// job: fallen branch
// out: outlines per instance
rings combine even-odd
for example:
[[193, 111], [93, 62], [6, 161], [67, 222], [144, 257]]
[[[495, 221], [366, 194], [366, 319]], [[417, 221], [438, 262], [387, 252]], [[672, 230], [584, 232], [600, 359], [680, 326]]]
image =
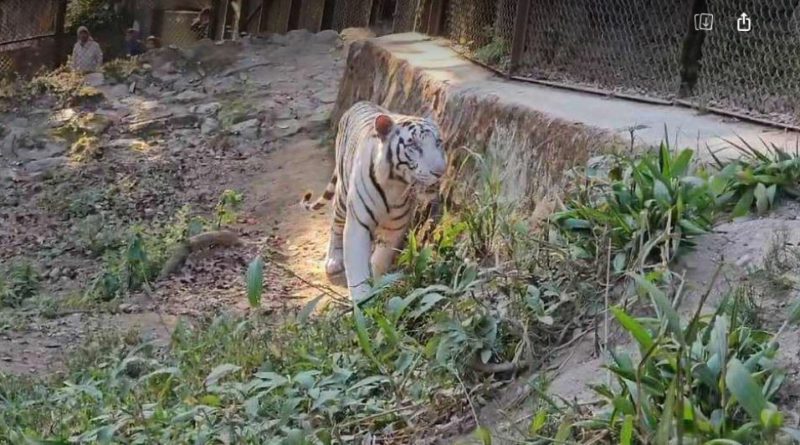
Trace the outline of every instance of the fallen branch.
[[225, 230], [207, 232], [191, 237], [184, 241], [177, 244], [173, 249], [168, 259], [163, 266], [156, 280], [160, 281], [167, 278], [181, 269], [189, 255], [192, 253], [214, 247], [231, 247], [241, 245], [241, 241], [236, 233]]

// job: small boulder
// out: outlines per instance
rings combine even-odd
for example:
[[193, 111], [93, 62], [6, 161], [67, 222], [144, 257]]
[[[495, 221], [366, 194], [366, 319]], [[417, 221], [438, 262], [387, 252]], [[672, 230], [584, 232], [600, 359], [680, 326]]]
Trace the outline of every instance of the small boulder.
[[24, 165], [24, 170], [29, 173], [45, 173], [50, 171], [64, 164], [68, 161], [68, 158], [63, 156], [56, 157], [46, 158], [29, 162]]
[[258, 137], [260, 126], [260, 121], [257, 119], [250, 119], [234, 125], [229, 129], [233, 133], [238, 134], [246, 138], [251, 139]]
[[337, 31], [331, 30], [323, 30], [313, 35], [312, 39], [316, 43], [329, 45], [333, 45], [339, 41], [339, 35]]
[[192, 102], [207, 98], [206, 97], [206, 94], [199, 92], [191, 90], [186, 90], [174, 96], [173, 101], [181, 103]]
[[204, 115], [214, 115], [221, 109], [222, 105], [218, 102], [212, 102], [208, 103], [197, 105], [191, 108], [191, 111], [194, 113]]
[[209, 135], [218, 131], [220, 126], [219, 122], [215, 119], [211, 117], [207, 117], [202, 121], [201, 128], [201, 133], [204, 135]]

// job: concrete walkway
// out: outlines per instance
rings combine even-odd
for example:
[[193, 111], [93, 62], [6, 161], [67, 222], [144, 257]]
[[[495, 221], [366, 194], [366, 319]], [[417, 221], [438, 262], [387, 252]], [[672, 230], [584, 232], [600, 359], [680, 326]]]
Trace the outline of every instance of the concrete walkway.
[[707, 146], [716, 151], [730, 146], [724, 140], [738, 140], [739, 136], [755, 146], [763, 147], [762, 141], [793, 151], [798, 141], [799, 133], [738, 121], [732, 118], [700, 113], [695, 110], [679, 106], [656, 105], [504, 79], [462, 57], [447, 46], [447, 41], [412, 33], [387, 35], [374, 41], [377, 45], [387, 50], [395, 57], [406, 61], [415, 68], [420, 69], [433, 78], [446, 83], [452, 88], [467, 89], [495, 96], [502, 102], [523, 106], [547, 115], [552, 118], [617, 133], [622, 140], [630, 141], [630, 128], [639, 128], [634, 132], [636, 143], [647, 145], [658, 144], [663, 140], [666, 127], [671, 144], [677, 140], [680, 147], [699, 148], [701, 156], [708, 159]]

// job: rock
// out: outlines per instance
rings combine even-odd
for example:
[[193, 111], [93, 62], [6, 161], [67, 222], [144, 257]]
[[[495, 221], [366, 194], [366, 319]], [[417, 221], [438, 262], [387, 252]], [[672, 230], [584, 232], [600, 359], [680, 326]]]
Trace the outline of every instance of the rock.
[[138, 312], [140, 309], [138, 305], [129, 303], [123, 303], [118, 306], [119, 310], [124, 313], [129, 313]]
[[76, 110], [72, 108], [66, 108], [57, 111], [50, 116], [48, 125], [52, 128], [54, 128], [62, 126], [71, 120], [75, 118], [78, 114]]
[[21, 149], [17, 150], [16, 155], [17, 159], [24, 162], [27, 161], [39, 160], [54, 157], [62, 154], [67, 151], [68, 146], [65, 144], [58, 144], [47, 142], [43, 147], [39, 147], [32, 149]]
[[211, 102], [208, 103], [197, 105], [191, 108], [191, 111], [194, 113], [204, 115], [213, 115], [217, 113], [221, 109], [222, 105], [218, 102]]
[[268, 41], [272, 44], [283, 46], [285, 46], [289, 44], [289, 39], [287, 35], [279, 34], [273, 34], [273, 35], [269, 37]]
[[189, 113], [182, 113], [180, 114], [176, 114], [168, 118], [169, 125], [173, 128], [186, 128], [193, 127], [198, 123], [198, 118], [196, 115]]
[[325, 44], [332, 45], [339, 41], [339, 35], [337, 31], [331, 30], [323, 30], [313, 35], [312, 38], [315, 43]]
[[130, 93], [130, 86], [126, 84], [117, 84], [112, 87], [108, 90], [107, 96], [111, 98], [120, 98], [128, 96]]
[[312, 37], [312, 33], [305, 29], [299, 29], [295, 30], [289, 31], [286, 35], [289, 45], [296, 45], [304, 43], [308, 41]]
[[251, 139], [258, 137], [260, 122], [258, 119], [250, 119], [234, 125], [230, 128], [231, 132], [238, 134], [246, 138]]
[[206, 98], [206, 94], [199, 92], [191, 90], [186, 90], [176, 95], [173, 99], [173, 101], [181, 103], [191, 102], [199, 100]]
[[24, 169], [29, 173], [45, 173], [50, 171], [66, 163], [68, 160], [67, 158], [62, 156], [46, 158], [29, 162], [30, 163], [25, 164]]
[[90, 86], [95, 87], [103, 85], [104, 81], [104, 77], [102, 73], [90, 73], [85, 76], [85, 83]]
[[271, 142], [278, 139], [288, 137], [298, 133], [302, 127], [300, 123], [297, 119], [278, 120], [271, 130], [270, 135], [267, 139], [267, 142]]
[[322, 103], [329, 104], [336, 102], [338, 94], [337, 90], [325, 90], [316, 96]]
[[140, 121], [136, 121], [129, 124], [127, 131], [131, 133], [140, 135], [143, 134], [150, 134], [163, 131], [166, 129], [166, 120], [163, 118], [158, 118], [156, 119], [152, 119]]
[[217, 131], [220, 126], [219, 122], [215, 119], [210, 117], [206, 117], [202, 122], [201, 127], [201, 133], [204, 135], [209, 135]]
[[121, 138], [110, 141], [106, 145], [107, 147], [112, 148], [133, 148], [140, 147], [147, 144], [142, 139], [134, 138]]
[[331, 110], [327, 109], [320, 109], [315, 112], [306, 118], [305, 120], [311, 124], [318, 126], [326, 126], [330, 119]]

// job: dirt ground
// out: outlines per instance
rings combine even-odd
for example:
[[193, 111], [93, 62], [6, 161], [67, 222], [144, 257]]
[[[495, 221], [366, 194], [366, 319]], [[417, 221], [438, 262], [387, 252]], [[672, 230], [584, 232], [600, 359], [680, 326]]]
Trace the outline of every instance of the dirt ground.
[[[327, 237], [328, 214], [310, 214], [297, 205], [305, 190], [321, 192], [331, 175], [333, 152], [328, 121], [345, 61], [347, 40], [330, 31], [314, 34], [301, 31], [287, 35], [223, 45], [202, 45], [186, 50], [164, 49], [146, 59], [151, 71], [115, 85], [108, 81], [96, 87], [105, 95], [100, 103], [54, 110], [54, 101], [44, 100], [0, 115], [0, 124], [5, 129], [0, 140], [0, 262], [7, 264], [26, 258], [43, 277], [41, 295], [21, 307], [0, 310], [0, 372], [25, 373], [57, 372], [67, 352], [100, 330], [137, 328], [158, 343], [166, 343], [177, 319], [203, 317], [223, 312], [249, 310], [243, 276], [248, 263], [261, 251], [272, 256], [266, 265], [265, 290], [261, 310], [268, 311], [295, 306], [327, 289], [344, 295], [344, 290], [328, 281], [321, 266]], [[143, 292], [88, 308], [80, 298], [103, 262], [86, 248], [85, 238], [101, 238], [95, 234], [118, 233], [124, 226], [170, 219], [183, 205], [190, 205], [192, 214], [211, 215], [221, 193], [227, 189], [239, 191], [245, 199], [231, 228], [240, 236], [243, 246], [192, 254], [177, 274]], [[53, 129], [88, 115], [101, 129], [96, 132], [102, 151], [100, 158], [79, 162], [69, 155], [69, 143], [53, 135]]]

